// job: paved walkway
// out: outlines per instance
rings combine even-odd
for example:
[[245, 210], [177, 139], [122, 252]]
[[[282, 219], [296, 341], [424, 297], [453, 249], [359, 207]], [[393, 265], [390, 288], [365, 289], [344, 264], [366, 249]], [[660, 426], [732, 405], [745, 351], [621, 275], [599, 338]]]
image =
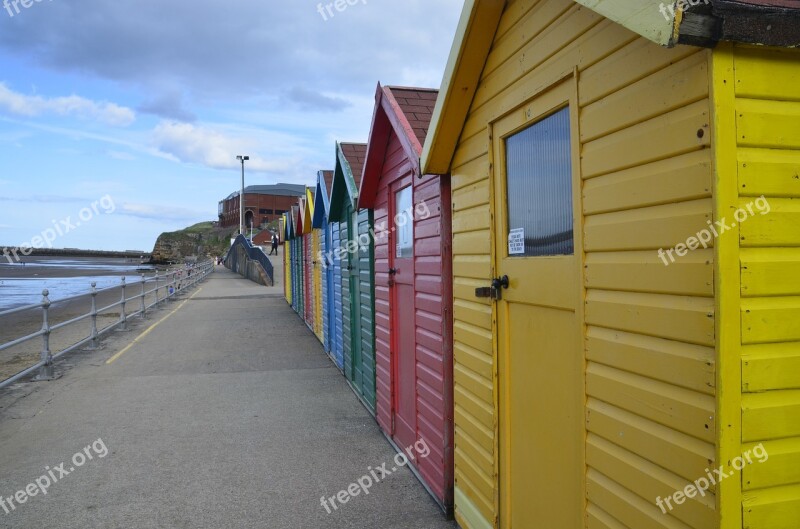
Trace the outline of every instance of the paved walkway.
[[[0, 527], [17, 528], [331, 528], [454, 528], [407, 469], [398, 470], [328, 515], [319, 498], [333, 496], [384, 463], [393, 468], [393, 451], [310, 332], [282, 299], [282, 286], [264, 288], [222, 269], [181, 301], [172, 303], [126, 333], [114, 333], [101, 352], [78, 352], [58, 366], [64, 377], [52, 382], [20, 384], [0, 393], [0, 495], [15, 506], [7, 515], [0, 503]], [[36, 496], [14, 495], [38, 479], [47, 494], [34, 484], [28, 489]]]

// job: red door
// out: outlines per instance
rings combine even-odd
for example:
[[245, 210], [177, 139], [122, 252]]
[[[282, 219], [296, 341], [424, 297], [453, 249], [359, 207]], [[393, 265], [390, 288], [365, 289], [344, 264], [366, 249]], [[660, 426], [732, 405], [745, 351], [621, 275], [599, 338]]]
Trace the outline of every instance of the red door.
[[391, 303], [392, 325], [392, 355], [394, 387], [394, 398], [393, 407], [395, 416], [394, 437], [401, 448], [406, 448], [417, 441], [416, 402], [415, 298], [414, 283], [414, 246], [413, 192], [409, 178], [394, 183], [390, 188], [390, 219], [392, 223], [389, 251], [390, 274], [392, 278]]

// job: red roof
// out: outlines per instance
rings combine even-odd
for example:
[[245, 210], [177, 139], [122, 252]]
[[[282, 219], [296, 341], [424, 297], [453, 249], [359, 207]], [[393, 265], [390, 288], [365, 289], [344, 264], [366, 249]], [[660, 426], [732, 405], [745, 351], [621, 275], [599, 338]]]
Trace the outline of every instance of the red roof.
[[367, 144], [345, 143], [339, 143], [342, 151], [351, 168], [357, 189], [359, 188], [366, 156]]
[[420, 145], [424, 145], [432, 117], [434, 108], [438, 94], [438, 90], [434, 89], [413, 88], [388, 86], [386, 88], [391, 92], [415, 133]]
[[322, 171], [323, 178], [326, 186], [327, 198], [330, 199], [331, 194], [334, 175], [334, 171], [329, 171], [325, 170], [327, 171]]

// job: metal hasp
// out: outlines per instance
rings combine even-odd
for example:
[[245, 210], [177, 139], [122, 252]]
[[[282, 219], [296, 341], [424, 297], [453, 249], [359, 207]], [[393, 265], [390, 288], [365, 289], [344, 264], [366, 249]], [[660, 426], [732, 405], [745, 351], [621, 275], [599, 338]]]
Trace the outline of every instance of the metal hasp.
[[490, 298], [498, 301], [502, 299], [502, 289], [509, 289], [509, 279], [507, 275], [493, 279], [490, 287], [475, 288], [475, 296], [481, 298]]

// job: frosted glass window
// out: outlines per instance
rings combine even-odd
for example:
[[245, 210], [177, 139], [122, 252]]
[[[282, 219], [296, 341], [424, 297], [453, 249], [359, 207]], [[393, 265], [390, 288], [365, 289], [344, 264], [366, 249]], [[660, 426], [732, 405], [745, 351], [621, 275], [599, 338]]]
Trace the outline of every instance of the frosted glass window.
[[506, 139], [506, 160], [509, 257], [568, 255], [574, 254], [572, 180], [569, 108], [565, 108]]
[[396, 202], [396, 217], [395, 217], [397, 241], [396, 248], [396, 258], [413, 258], [413, 215], [412, 188], [409, 186], [397, 192], [395, 196]]

